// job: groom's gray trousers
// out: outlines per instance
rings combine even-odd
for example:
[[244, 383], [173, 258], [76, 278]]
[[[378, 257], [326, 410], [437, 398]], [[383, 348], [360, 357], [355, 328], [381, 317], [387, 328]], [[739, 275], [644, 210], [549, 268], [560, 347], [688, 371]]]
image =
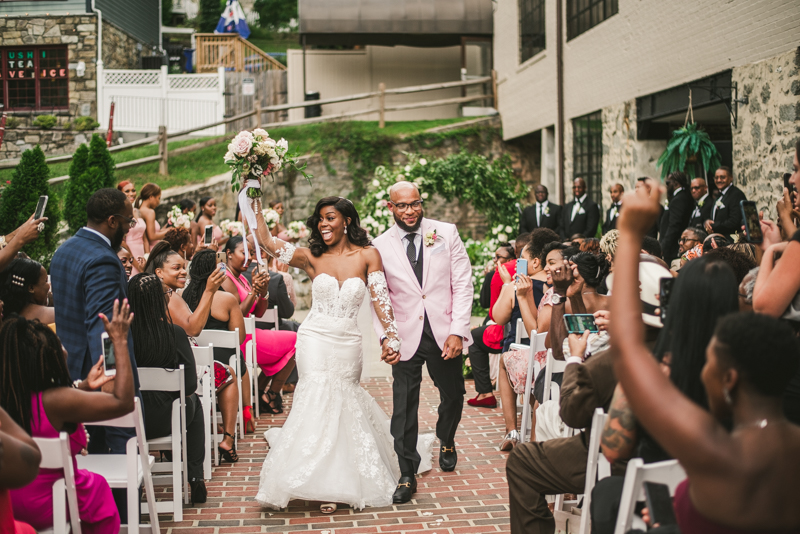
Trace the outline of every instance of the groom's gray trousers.
[[424, 320], [424, 326], [419, 348], [411, 359], [399, 362], [392, 367], [393, 381], [393, 412], [391, 420], [391, 432], [394, 439], [394, 447], [398, 457], [402, 476], [414, 476], [420, 464], [420, 457], [417, 451], [419, 398], [423, 364], [427, 364], [428, 371], [439, 391], [440, 397], [436, 434], [443, 445], [452, 446], [457, 428], [461, 418], [465, 392], [464, 379], [462, 369], [462, 359], [460, 355], [449, 360], [444, 360], [441, 354], [443, 349], [436, 343], [426, 314]]

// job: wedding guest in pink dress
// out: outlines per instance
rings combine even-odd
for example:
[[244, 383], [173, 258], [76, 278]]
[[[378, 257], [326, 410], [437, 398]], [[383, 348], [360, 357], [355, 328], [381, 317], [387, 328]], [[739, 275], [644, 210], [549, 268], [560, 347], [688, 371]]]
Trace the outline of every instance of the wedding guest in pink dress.
[[[268, 413], [282, 413], [282, 400], [280, 394], [282, 387], [296, 365], [294, 358], [297, 333], [293, 331], [256, 329], [256, 359], [265, 376], [272, 378], [269, 388], [264, 391], [259, 402], [262, 410]], [[243, 240], [241, 236], [235, 236], [230, 238], [225, 247], [227, 258], [226, 280], [222, 284], [222, 289], [237, 296], [244, 317], [261, 316], [268, 306], [267, 296], [269, 276], [265, 269], [263, 274], [257, 270], [252, 273], [253, 284], [252, 288], [243, 274], [246, 269]], [[255, 258], [255, 247], [249, 243], [250, 258]]]
[[217, 210], [216, 201], [213, 197], [202, 197], [199, 202], [200, 212], [195, 219], [198, 225], [199, 234], [197, 237], [198, 244], [202, 244], [204, 235], [205, 226], [209, 225], [213, 226], [212, 235], [213, 240], [222, 248], [230, 237], [224, 235], [220, 228], [213, 222], [213, 218], [216, 214]]
[[[145, 255], [149, 253], [150, 247], [149, 241], [145, 242], [144, 238], [145, 228], [145, 222], [139, 210], [134, 207], [133, 211], [135, 219], [137, 223], [135, 227], [130, 230], [121, 246], [128, 251], [132, 257], [133, 261], [133, 267], [131, 276], [140, 272], [140, 267], [144, 265], [145, 261]], [[136, 200], [136, 189], [134, 184], [129, 181], [123, 181], [118, 184], [117, 189], [124, 193], [133, 206]]]
[[166, 228], [162, 230], [160, 225], [156, 219], [155, 209], [160, 205], [161, 197], [161, 190], [159, 186], [152, 183], [147, 183], [141, 190], [134, 204], [134, 208], [139, 210], [143, 219], [145, 224], [144, 235], [149, 244], [150, 248], [154, 247], [156, 243], [161, 240], [169, 229]]
[[[102, 357], [77, 388], [73, 387], [66, 361], [66, 354], [58, 337], [46, 325], [19, 317], [12, 317], [3, 322], [0, 332], [0, 346], [16, 348], [0, 353], [1, 367], [6, 371], [0, 375], [0, 402], [14, 420], [33, 437], [56, 438], [61, 431], [69, 432], [79, 512], [83, 531], [92, 534], [114, 534], [120, 531], [120, 518], [108, 482], [100, 475], [78, 468], [73, 456], [80, 455], [87, 445], [86, 431], [81, 423], [99, 421], [120, 417], [134, 409], [134, 382], [127, 341], [131, 318], [127, 302], [116, 301], [111, 321], [101, 314], [105, 329], [112, 341], [117, 358], [116, 378], [104, 374]], [[52, 485], [56, 480], [63, 477], [63, 470], [41, 469], [32, 484], [11, 491], [14, 518], [29, 524], [39, 531], [53, 527]], [[113, 393], [95, 391], [114, 378]]]

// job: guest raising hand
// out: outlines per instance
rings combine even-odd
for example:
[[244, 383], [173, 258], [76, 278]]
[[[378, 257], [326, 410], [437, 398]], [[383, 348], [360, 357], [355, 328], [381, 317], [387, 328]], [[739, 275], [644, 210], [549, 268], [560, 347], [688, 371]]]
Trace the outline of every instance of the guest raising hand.
[[[687, 480], [678, 486], [675, 496], [676, 517], [683, 534], [755, 531], [796, 532], [800, 525], [800, 486], [796, 483], [800, 475], [800, 428], [787, 421], [782, 412], [781, 397], [800, 360], [800, 347], [790, 328], [767, 316], [755, 314], [734, 314], [720, 320], [706, 351], [706, 362], [701, 375], [708, 399], [710, 414], [677, 390], [662, 371], [645, 344], [638, 281], [639, 252], [643, 238], [658, 216], [661, 191], [653, 183], [650, 190], [627, 195], [618, 225], [620, 235], [615, 264], [615, 282], [611, 299], [611, 313], [614, 318], [609, 327], [614, 353], [615, 372], [629, 400], [636, 418], [669, 455], [679, 460], [687, 474]], [[719, 421], [733, 418], [733, 431], [729, 432]]]

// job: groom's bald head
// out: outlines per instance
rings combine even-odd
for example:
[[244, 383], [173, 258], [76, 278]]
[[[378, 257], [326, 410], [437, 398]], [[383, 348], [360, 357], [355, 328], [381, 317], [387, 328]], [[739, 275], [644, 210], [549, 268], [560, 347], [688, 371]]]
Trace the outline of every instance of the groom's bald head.
[[402, 202], [405, 200], [398, 200], [399, 196], [405, 199], [418, 200], [421, 198], [417, 185], [412, 182], [406, 181], [400, 181], [392, 185], [388, 190], [390, 199], [394, 202]]

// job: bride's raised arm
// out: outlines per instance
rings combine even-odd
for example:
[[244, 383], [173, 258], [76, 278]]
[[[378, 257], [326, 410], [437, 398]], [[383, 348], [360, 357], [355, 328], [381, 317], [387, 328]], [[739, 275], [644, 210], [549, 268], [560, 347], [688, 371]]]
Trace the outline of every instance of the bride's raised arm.
[[306, 270], [309, 268], [309, 263], [310, 251], [308, 248], [298, 247], [291, 243], [286, 242], [272, 235], [265, 222], [262, 212], [262, 208], [260, 199], [253, 199], [253, 206], [256, 217], [256, 234], [260, 247], [264, 250], [271, 256], [276, 258], [283, 263]]
[[367, 284], [374, 310], [377, 319], [383, 327], [383, 335], [387, 340], [387, 347], [397, 353], [400, 351], [400, 340], [397, 329], [387, 283], [383, 269], [380, 254], [376, 249], [371, 248], [367, 250], [367, 269], [368, 273], [367, 278]]

